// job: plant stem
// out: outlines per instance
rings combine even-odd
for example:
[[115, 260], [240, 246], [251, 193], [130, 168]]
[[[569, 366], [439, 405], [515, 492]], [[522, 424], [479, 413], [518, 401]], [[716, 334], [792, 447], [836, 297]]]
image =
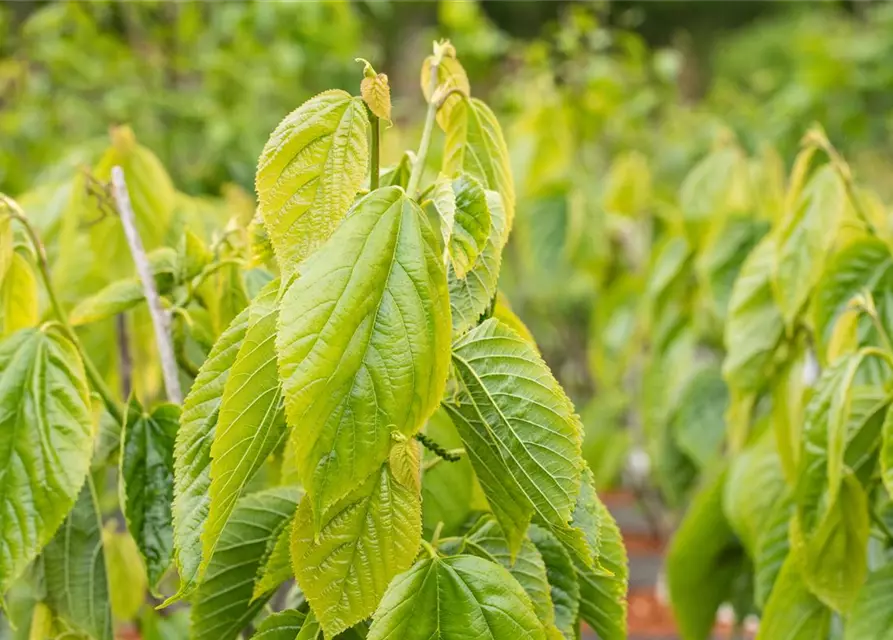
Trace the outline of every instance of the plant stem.
[[464, 449], [452, 450], [448, 450], [426, 435], [420, 432], [414, 435], [415, 439], [421, 443], [426, 448], [435, 454], [440, 458], [450, 462], [456, 462], [460, 459], [461, 455], [465, 453]]
[[424, 169], [427, 155], [429, 149], [436, 116], [438, 107], [438, 102], [435, 98], [434, 94], [437, 87], [438, 73], [439, 63], [435, 61], [431, 66], [431, 75], [429, 85], [429, 93], [430, 97], [422, 136], [415, 163], [413, 167], [407, 187], [407, 192], [412, 198], [418, 189]]
[[114, 198], [135, 265], [142, 284], [144, 295], [148, 304], [160, 357], [165, 387], [168, 399], [176, 404], [182, 404], [183, 397], [179, 381], [179, 374], [171, 338], [169, 314], [163, 309], [145, 251], [136, 226], [135, 214], [131, 204], [123, 171], [120, 166], [113, 166], [112, 171], [112, 181]]
[[862, 221], [870, 235], [874, 236], [878, 235], [877, 229], [868, 217], [862, 205], [861, 200], [856, 192], [851, 170], [847, 163], [830, 141], [822, 134], [818, 141], [822, 149], [830, 159], [834, 168], [844, 185], [847, 196], [858, 218]]
[[367, 111], [369, 116], [371, 127], [371, 148], [370, 171], [370, 191], [379, 188], [380, 180], [380, 119], [367, 107]]
[[9, 208], [11, 217], [22, 225], [36, 253], [38, 270], [53, 311], [68, 338], [74, 345], [78, 351], [84, 366], [85, 372], [91, 385], [99, 395], [108, 412], [117, 423], [123, 423], [124, 414], [98, 370], [89, 357], [72, 326], [64, 309], [58, 299], [51, 278], [45, 251], [41, 240], [18, 204], [6, 197], [2, 197], [2, 202]]

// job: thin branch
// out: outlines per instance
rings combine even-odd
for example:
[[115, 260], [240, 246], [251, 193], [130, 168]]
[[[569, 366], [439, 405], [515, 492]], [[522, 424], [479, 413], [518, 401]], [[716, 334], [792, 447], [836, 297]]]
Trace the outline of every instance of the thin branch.
[[170, 332], [170, 316], [162, 307], [144, 248], [136, 226], [135, 214], [131, 204], [123, 171], [120, 166], [113, 166], [112, 172], [113, 195], [135, 265], [142, 284], [144, 295], [147, 301], [152, 321], [161, 362], [165, 387], [168, 399], [177, 404], [181, 404], [183, 399], [179, 381], [179, 375]]

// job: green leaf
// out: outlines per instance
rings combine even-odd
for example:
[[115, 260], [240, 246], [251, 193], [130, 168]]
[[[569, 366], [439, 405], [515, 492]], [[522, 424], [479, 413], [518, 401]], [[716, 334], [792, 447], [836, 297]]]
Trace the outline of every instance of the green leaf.
[[270, 236], [283, 276], [291, 275], [299, 263], [311, 254], [329, 238], [345, 216], [366, 174], [368, 161], [368, 118], [363, 100], [340, 90], [330, 90], [313, 97], [287, 116], [274, 130], [265, 146], [259, 159], [256, 180], [260, 212]]
[[555, 625], [555, 615], [545, 563], [537, 548], [529, 538], [524, 539], [518, 552], [513, 557], [510, 552], [507, 540], [497, 521], [490, 515], [484, 515], [466, 535], [462, 546], [463, 552], [493, 561], [506, 568], [522, 587], [530, 599], [537, 617], [545, 629], [549, 637], [561, 637], [560, 632]]
[[790, 554], [783, 564], [774, 588], [761, 618], [758, 640], [815, 640], [821, 638], [827, 638], [830, 630], [831, 610], [826, 607], [809, 591], [801, 576], [799, 561], [795, 554]]
[[882, 430], [882, 443], [879, 457], [879, 461], [884, 485], [888, 492], [893, 496], [893, 405], [886, 410]]
[[843, 182], [832, 165], [827, 165], [815, 172], [799, 196], [793, 208], [787, 211], [778, 228], [776, 254], [777, 262], [772, 282], [775, 298], [787, 326], [791, 327], [822, 275], [822, 265], [838, 234], [838, 229], [843, 218], [847, 202]]
[[5, 211], [0, 212], [0, 286], [3, 283], [13, 259], [14, 249], [14, 234], [12, 226], [12, 217]]
[[731, 387], [747, 391], [757, 391], [764, 385], [770, 371], [775, 350], [784, 333], [784, 321], [773, 297], [770, 281], [775, 259], [775, 240], [771, 235], [765, 237], [756, 247], [744, 263], [732, 289], [724, 335], [724, 342], [727, 353], [723, 366], [723, 375]]
[[277, 348], [288, 423], [294, 426], [296, 461], [318, 523], [326, 510], [374, 473], [389, 455], [392, 431], [409, 437], [418, 431], [436, 407], [444, 391], [449, 363], [450, 318], [445, 278], [435, 238], [422, 210], [398, 186], [379, 189], [358, 201], [349, 216], [324, 247], [301, 266], [301, 276], [290, 285], [281, 302]]
[[278, 279], [269, 283], [252, 303], [249, 312], [249, 326], [225, 382], [214, 436], [210, 451], [211, 459], [208, 516], [202, 532], [202, 551], [203, 565], [199, 570], [200, 576], [213, 554], [224, 526], [246, 485], [265, 462], [285, 434], [284, 412], [277, 367], [275, 340], [278, 315], [277, 295], [280, 287]]
[[775, 444], [774, 431], [766, 430], [754, 444], [737, 455], [731, 463], [724, 488], [723, 503], [724, 512], [731, 526], [751, 555], [755, 557], [760, 537], [766, 530], [766, 523], [772, 513], [773, 506], [787, 490]]
[[[457, 59], [449, 54], [444, 54], [441, 58], [437, 71], [437, 78], [435, 89], [440, 88], [441, 92], [457, 89], [466, 95], [470, 95], [470, 85], [466, 72]], [[444, 102], [437, 112], [437, 121], [444, 130], [448, 126], [449, 118], [453, 109], [463, 102], [463, 96], [453, 95]], [[422, 66], [420, 83], [425, 100], [430, 102], [433, 96], [431, 88], [431, 66], [435, 56], [428, 56], [424, 61]]]
[[317, 640], [322, 634], [321, 626], [314, 613], [312, 610], [310, 610], [298, 635], [294, 640]]
[[100, 517], [92, 482], [86, 481], [74, 507], [57, 533], [47, 545], [42, 554], [47, 601], [56, 614], [79, 631], [84, 633], [94, 640], [112, 640], [112, 619]]
[[39, 320], [38, 294], [38, 286], [34, 271], [29, 261], [20, 252], [12, 252], [9, 265], [5, 276], [0, 282], [0, 337], [8, 336], [19, 330], [36, 326]]
[[451, 212], [448, 205], [445, 212], [438, 208], [443, 218], [442, 223], [449, 229], [448, 240], [448, 249], [453, 272], [458, 279], [464, 279], [477, 262], [479, 256], [484, 250], [489, 239], [491, 226], [491, 216], [485, 191], [478, 181], [466, 174], [462, 174], [450, 182], [453, 208]]
[[742, 187], [747, 187], [741, 181], [747, 177], [746, 159], [738, 147], [729, 146], [713, 152], [702, 160], [691, 170], [682, 183], [679, 193], [679, 202], [685, 219], [690, 222], [699, 223], [715, 216], [723, 216], [729, 213], [743, 208], [741, 200]]
[[172, 516], [171, 505], [173, 498], [174, 466], [173, 453], [180, 415], [179, 405], [161, 404], [147, 414], [136, 400], [132, 399], [128, 408], [128, 415], [123, 429], [120, 462], [121, 483], [119, 487], [122, 512], [126, 519], [128, 528], [145, 560], [150, 587], [154, 588], [170, 564], [173, 546]]
[[793, 345], [791, 353], [773, 381], [770, 390], [772, 405], [770, 422], [775, 435], [776, 446], [781, 466], [788, 484], [792, 486], [796, 484], [801, 453], [803, 420], [807, 395], [806, 391], [808, 386], [805, 373], [813, 363], [808, 345], [802, 340]]
[[301, 492], [295, 487], [278, 487], [248, 495], [239, 500], [224, 528], [218, 545], [202, 582], [194, 596], [191, 617], [191, 640], [233, 640], [261, 609], [269, 596], [252, 599], [254, 581], [269, 540], [279, 528], [293, 516]]
[[[586, 480], [580, 490], [593, 515], [593, 524], [587, 527], [587, 531], [597, 530], [597, 568], [591, 568], [576, 560], [576, 573], [580, 589], [579, 614], [581, 619], [587, 622], [602, 640], [624, 640], [627, 636], [627, 594], [629, 574], [626, 552], [620, 530], [611, 514], [595, 493], [591, 470], [586, 468]], [[575, 514], [575, 522], [579, 521]]]
[[211, 459], [210, 455], [225, 384], [248, 328], [249, 313], [247, 309], [236, 317], [214, 345], [184, 401], [174, 452], [174, 483], [173, 524], [176, 555], [180, 578], [180, 589], [174, 600], [187, 594], [195, 588], [202, 557], [201, 533], [208, 515]]
[[725, 415], [729, 402], [729, 393], [718, 369], [708, 368], [696, 374], [689, 382], [671, 419], [670, 430], [680, 449], [702, 469], [718, 458], [726, 433]]
[[[504, 531], [513, 554], [519, 549], [533, 515], [566, 543], [573, 535], [570, 524], [580, 487], [582, 427], [570, 401], [541, 358], [525, 340], [497, 320], [490, 319], [463, 336], [453, 347], [453, 365], [462, 389], [455, 403], [445, 405], [460, 435], [492, 509]], [[580, 539], [574, 551], [590, 561], [592, 550]]]
[[799, 515], [792, 521], [791, 540], [800, 562], [801, 575], [809, 588], [824, 604], [843, 614], [848, 612], [867, 574], [867, 549], [870, 530], [868, 499], [858, 480], [851, 474], [843, 478], [839, 488], [814, 531], [808, 532], [802, 527]]
[[250, 637], [254, 640], [295, 640], [304, 625], [307, 616], [298, 610], [290, 609], [275, 613], [266, 618], [258, 627], [256, 633]]
[[[467, 456], [462, 456], [459, 461], [451, 462], [441, 461], [423, 472], [422, 493], [422, 507], [424, 531], [429, 537], [441, 522], [442, 532], [446, 536], [458, 534], [471, 513], [474, 484], [474, 472]], [[461, 448], [463, 443], [447, 412], [443, 407], [439, 407], [429, 419], [424, 431], [432, 439], [448, 450]], [[439, 456], [425, 448], [424, 460], [427, 465]]]
[[[527, 534], [540, 553], [546, 568], [547, 578], [554, 610], [555, 625], [567, 640], [575, 640], [581, 593], [580, 585], [572, 559], [563, 545], [548, 530], [532, 524]], [[602, 580], [601, 575], [593, 580]]]
[[[77, 326], [93, 323], [113, 316], [133, 308], [144, 300], [143, 289], [138, 278], [134, 277], [112, 282], [96, 293], [78, 303], [70, 315], [70, 321]], [[171, 291], [180, 274], [181, 262], [176, 252], [169, 248], [163, 247], [148, 253], [147, 257], [157, 290], [162, 295]]]
[[501, 198], [506, 221], [503, 244], [507, 238], [514, 219], [515, 203], [515, 192], [508, 151], [499, 123], [491, 109], [479, 99], [460, 100], [445, 115], [443, 126], [446, 134], [443, 159], [443, 173], [452, 177], [462, 170], [481, 182], [484, 188], [498, 192]]
[[[882, 420], [882, 412], [887, 403], [887, 399], [875, 393], [863, 394], [854, 392], [853, 382], [860, 366], [866, 357], [865, 352], [858, 352], [841, 358], [823, 372], [816, 385], [815, 390], [805, 410], [804, 417], [800, 466], [794, 493], [798, 506], [798, 514], [804, 533], [809, 536], [823, 515], [823, 504], [830, 505], [836, 501], [836, 496], [844, 475], [846, 447], [849, 434], [860, 429], [860, 425], [876, 416], [875, 420]], [[858, 397], [860, 402], [853, 402]]]
[[405, 151], [398, 164], [382, 171], [380, 175], [380, 187], [395, 186], [399, 186], [405, 189], [407, 187], [415, 159], [415, 154], [410, 151]]
[[266, 551], [259, 567], [253, 590], [253, 598], [257, 598], [275, 589], [284, 582], [293, 576], [290, 552], [290, 545], [292, 534], [292, 521], [287, 521], [273, 536], [268, 542]]
[[844, 636], [845, 640], [893, 640], [893, 564], [888, 564], [870, 573], [866, 581], [859, 590], [854, 601], [846, 623]]
[[[829, 359], [828, 349], [831, 344], [834, 331], [852, 299], [866, 291], [871, 293], [882, 325], [889, 333], [893, 327], [893, 256], [888, 245], [879, 238], [859, 238], [834, 255], [827, 264], [816, 288], [814, 308], [815, 334], [819, 342], [818, 352], [823, 361]], [[860, 344], [883, 345], [869, 317], [859, 319]]]
[[358, 488], [327, 510], [317, 534], [310, 502], [306, 497], [301, 501], [292, 529], [291, 556], [298, 583], [318, 618], [328, 637], [334, 636], [371, 615], [375, 610], [392, 579], [410, 566], [418, 551], [421, 537], [421, 503], [417, 487], [400, 483], [386, 463]]
[[753, 558], [755, 571], [755, 603], [764, 609], [769, 599], [783, 564], [788, 555], [790, 547], [789, 538], [789, 525], [794, 512], [794, 504], [790, 493], [787, 489], [783, 494], [778, 497], [763, 520], [763, 530], [758, 533], [756, 547]]
[[92, 410], [82, 362], [74, 345], [53, 324], [40, 328], [20, 331], [0, 342], [0, 470], [0, 537], [0, 593], [4, 593], [52, 536], [74, 504], [83, 485], [91, 461], [93, 425]]
[[497, 294], [497, 288], [501, 262], [501, 256], [506, 234], [506, 225], [505, 214], [497, 193], [493, 191], [487, 191], [486, 196], [491, 222], [487, 243], [472, 269], [467, 273], [465, 278], [458, 278], [452, 263], [448, 270], [449, 293], [454, 335], [461, 335], [476, 325]]
[[668, 586], [673, 609], [683, 640], [702, 640], [708, 638], [714, 625], [717, 607], [729, 597], [733, 582], [740, 572], [744, 553], [722, 511], [723, 489], [727, 474], [723, 472], [703, 487], [693, 500], [671, 543], [666, 560]]
[[403, 640], [464, 640], [470, 638], [485, 640], [546, 640], [545, 632], [526, 593], [506, 569], [491, 561], [473, 556], [462, 555], [446, 558], [434, 558], [421, 561], [393, 581], [375, 614], [367, 640], [384, 640], [392, 638]]

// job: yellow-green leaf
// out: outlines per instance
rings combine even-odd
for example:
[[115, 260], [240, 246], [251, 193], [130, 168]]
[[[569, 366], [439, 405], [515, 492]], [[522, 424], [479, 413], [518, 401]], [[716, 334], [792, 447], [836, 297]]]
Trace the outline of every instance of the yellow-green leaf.
[[[434, 87], [434, 91], [440, 86], [441, 96], [453, 89], [459, 90], [467, 96], [470, 95], [470, 84], [465, 70], [454, 56], [447, 53], [441, 57], [437, 70], [437, 75]], [[430, 102], [433, 96], [431, 77], [431, 67], [435, 57], [430, 55], [424, 60], [421, 70], [420, 85], [426, 101]], [[447, 99], [439, 109], [436, 117], [440, 127], [446, 130], [450, 115], [453, 110], [464, 98], [459, 95], [453, 95]]]
[[20, 252], [13, 252], [5, 277], [0, 282], [0, 337], [7, 336], [21, 329], [33, 327], [39, 322], [38, 293], [38, 286], [34, 271], [29, 261]]
[[824, 606], [808, 589], [801, 575], [799, 559], [794, 554], [790, 554], [783, 564], [774, 588], [763, 612], [757, 640], [814, 640], [828, 637], [831, 623], [831, 610]]
[[287, 116], [273, 131], [259, 159], [256, 180], [260, 212], [269, 233], [283, 277], [292, 274], [299, 263], [312, 253], [329, 238], [346, 214], [366, 173], [368, 161], [368, 119], [362, 99], [353, 97], [341, 90], [330, 90], [313, 97]]
[[421, 537], [421, 513], [420, 494], [415, 487], [405, 485], [396, 479], [388, 464], [383, 465], [359, 487], [327, 510], [318, 532], [314, 526], [314, 514], [307, 498], [301, 501], [292, 529], [292, 560], [298, 583], [313, 609], [328, 637], [332, 637], [371, 615], [395, 576], [409, 568], [418, 551]]
[[316, 518], [373, 474], [388, 457], [394, 431], [412, 437], [436, 408], [444, 389], [449, 363], [450, 317], [444, 271], [433, 232], [420, 208], [397, 186], [378, 189], [359, 201], [330, 241], [301, 267], [301, 274], [286, 291], [281, 304], [277, 348], [288, 422], [292, 426], [298, 467]]

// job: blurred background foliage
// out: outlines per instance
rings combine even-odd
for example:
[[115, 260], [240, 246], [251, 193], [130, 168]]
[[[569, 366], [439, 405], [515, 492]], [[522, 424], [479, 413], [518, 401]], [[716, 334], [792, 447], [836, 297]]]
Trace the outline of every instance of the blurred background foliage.
[[[98, 180], [120, 154], [145, 166], [147, 216], [170, 241], [182, 227], [217, 229], [236, 218], [244, 228], [253, 210], [253, 176], [260, 149], [279, 120], [308, 97], [331, 86], [357, 91], [362, 69], [355, 57], [367, 58], [391, 80], [394, 122], [383, 137], [384, 164], [396, 163], [418, 129], [424, 104], [417, 67], [435, 37], [451, 38], [470, 77], [474, 93], [492, 103], [506, 131], [520, 200], [500, 287], [536, 336], [546, 358], [578, 404], [587, 427], [586, 451], [603, 487], [616, 481], [634, 443], [648, 450], [662, 500], [671, 505], [681, 499], [700, 467], [709, 464], [711, 435], [722, 434], [729, 396], [718, 369], [723, 353], [721, 328], [732, 284], [746, 255], [765, 232], [780, 204], [785, 178], [804, 131], [816, 120], [852, 164], [860, 182], [882, 197], [893, 195], [889, 180], [893, 150], [893, 6], [875, 3], [673, 2], [400, 2], [356, 0], [352, 2], [13, 2], [0, 5], [0, 190], [19, 197], [47, 241], [60, 283], [72, 300], [107, 283], [108, 271], [82, 259], [108, 249], [97, 204], [83, 203], [87, 165]], [[230, 316], [223, 301], [208, 326], [217, 331]]]

